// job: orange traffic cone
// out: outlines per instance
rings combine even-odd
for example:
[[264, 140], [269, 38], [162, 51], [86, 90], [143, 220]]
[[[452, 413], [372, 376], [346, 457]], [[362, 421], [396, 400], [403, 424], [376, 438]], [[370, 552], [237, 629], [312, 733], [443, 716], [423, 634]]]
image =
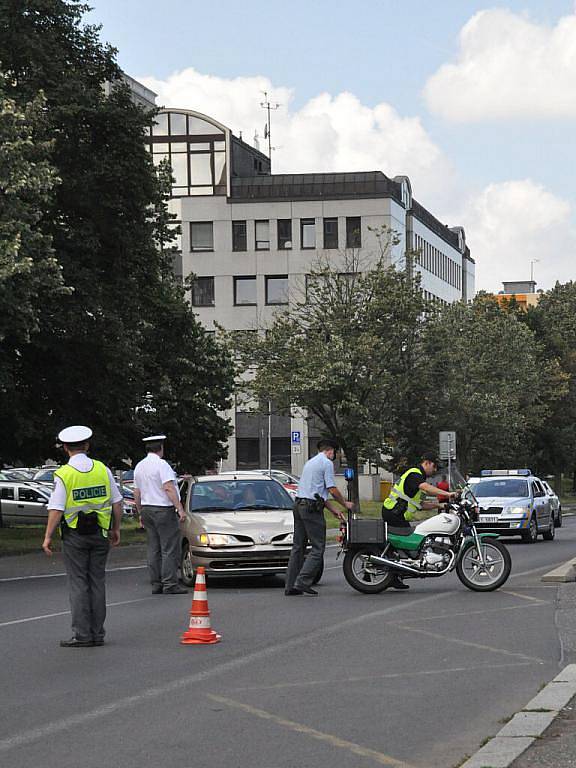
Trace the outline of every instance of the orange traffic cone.
[[180, 640], [181, 644], [213, 644], [221, 641], [221, 636], [211, 629], [210, 616], [210, 612], [208, 606], [206, 587], [205, 568], [200, 565], [197, 570], [194, 593], [190, 612], [189, 629], [183, 633]]

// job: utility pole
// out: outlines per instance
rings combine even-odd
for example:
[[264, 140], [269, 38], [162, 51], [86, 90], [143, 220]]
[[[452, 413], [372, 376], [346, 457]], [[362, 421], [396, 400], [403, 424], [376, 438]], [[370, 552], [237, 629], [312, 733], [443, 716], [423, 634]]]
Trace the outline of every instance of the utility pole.
[[265, 127], [264, 134], [264, 138], [268, 140], [269, 158], [271, 163], [272, 146], [271, 143], [271, 110], [275, 110], [282, 106], [278, 103], [270, 103], [268, 96], [268, 92], [263, 91], [264, 97], [264, 101], [259, 105], [267, 111], [267, 123]]

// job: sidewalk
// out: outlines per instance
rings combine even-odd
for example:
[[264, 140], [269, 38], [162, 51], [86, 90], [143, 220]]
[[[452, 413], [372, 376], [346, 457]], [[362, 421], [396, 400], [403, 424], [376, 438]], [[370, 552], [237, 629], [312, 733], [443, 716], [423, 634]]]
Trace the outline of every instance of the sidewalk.
[[576, 768], [576, 696], [563, 708], [558, 716], [543, 734], [535, 740], [528, 750], [513, 762], [509, 768]]

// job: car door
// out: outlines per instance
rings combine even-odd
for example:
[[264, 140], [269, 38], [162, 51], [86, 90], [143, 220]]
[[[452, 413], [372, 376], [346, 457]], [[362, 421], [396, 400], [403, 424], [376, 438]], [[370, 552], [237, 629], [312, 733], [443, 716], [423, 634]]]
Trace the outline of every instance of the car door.
[[544, 530], [548, 529], [550, 525], [550, 506], [548, 498], [544, 489], [538, 480], [534, 480], [533, 483], [534, 507], [536, 512], [539, 530]]
[[2, 524], [7, 524], [16, 522], [17, 518], [17, 505], [16, 484], [12, 483], [0, 483], [0, 502], [1, 520]]
[[547, 495], [550, 505], [550, 509], [551, 513], [558, 517], [559, 501], [558, 497], [555, 492], [550, 485], [546, 482], [542, 481], [542, 484]]
[[45, 523], [47, 519], [47, 505], [48, 497], [33, 487], [21, 485], [17, 487], [17, 501], [16, 512], [17, 522], [26, 523]]

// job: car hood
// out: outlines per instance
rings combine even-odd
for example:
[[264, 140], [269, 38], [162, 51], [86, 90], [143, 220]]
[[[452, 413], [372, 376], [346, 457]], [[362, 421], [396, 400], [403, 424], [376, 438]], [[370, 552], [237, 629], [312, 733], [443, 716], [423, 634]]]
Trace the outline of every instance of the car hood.
[[190, 513], [195, 526], [201, 528], [206, 532], [213, 533], [238, 533], [253, 537], [260, 538], [260, 534], [266, 534], [267, 539], [280, 534], [289, 532], [293, 530], [293, 516], [291, 510], [260, 510], [250, 511], [229, 511], [201, 513], [197, 511]]
[[478, 503], [481, 509], [486, 509], [490, 507], [500, 507], [523, 506], [529, 506], [531, 502], [529, 498], [523, 497], [514, 498], [506, 497], [483, 497], [478, 499]]

